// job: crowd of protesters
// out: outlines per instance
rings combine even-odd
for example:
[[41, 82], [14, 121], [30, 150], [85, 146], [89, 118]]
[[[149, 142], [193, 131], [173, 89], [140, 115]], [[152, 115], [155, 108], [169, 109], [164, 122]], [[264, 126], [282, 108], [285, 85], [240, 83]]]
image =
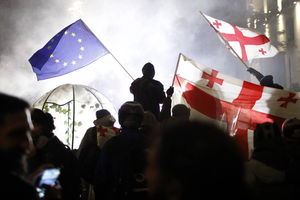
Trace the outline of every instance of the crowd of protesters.
[[[162, 83], [153, 79], [155, 73], [154, 66], [150, 63], [146, 63], [142, 69], [143, 77], [134, 80], [129, 88], [134, 97], [133, 101], [125, 101], [118, 111], [118, 120], [121, 128], [114, 127], [115, 119], [107, 109], [97, 110], [94, 126], [87, 130], [78, 149], [74, 152], [54, 135], [55, 124], [52, 115], [41, 110], [32, 107], [25, 101], [16, 97], [0, 93], [0, 170], [2, 183], [0, 189], [3, 198], [9, 199], [82, 200], [181, 200], [205, 198], [214, 199], [226, 198], [233, 199], [300, 199], [300, 120], [295, 118], [286, 120], [281, 127], [275, 123], [269, 123], [258, 124], [254, 132], [254, 149], [249, 160], [244, 160], [238, 146], [225, 131], [212, 124], [205, 122], [190, 120], [191, 109], [182, 103], [172, 106], [173, 87], [168, 88], [165, 93]], [[59, 178], [53, 184], [39, 184], [43, 172], [50, 168], [56, 168], [60, 170]]]

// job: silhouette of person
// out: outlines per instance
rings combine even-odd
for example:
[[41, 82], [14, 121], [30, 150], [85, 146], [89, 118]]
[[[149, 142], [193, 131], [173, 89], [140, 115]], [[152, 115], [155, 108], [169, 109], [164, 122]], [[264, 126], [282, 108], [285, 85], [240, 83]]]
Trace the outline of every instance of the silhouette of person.
[[146, 171], [146, 176], [148, 184], [150, 197], [156, 200], [170, 200], [174, 199], [178, 200], [199, 199], [205, 198], [214, 199], [228, 198], [229, 199], [247, 199], [247, 195], [243, 177], [244, 173], [243, 160], [238, 148], [232, 139], [226, 134], [215, 126], [211, 124], [204, 123], [199, 121], [182, 121], [162, 129], [160, 136], [152, 146], [149, 151], [148, 164]]
[[245, 163], [246, 170], [245, 171], [245, 179], [248, 186], [251, 192], [252, 192], [256, 199], [290, 199], [291, 193], [288, 185], [286, 182], [286, 176], [285, 172], [287, 168], [289, 161], [289, 157], [286, 150], [286, 146], [282, 138], [280, 129], [276, 123], [265, 122], [257, 125], [254, 134], [254, 150], [252, 154], [251, 159]]
[[26, 155], [31, 149], [33, 145], [31, 135], [30, 137], [30, 132], [33, 128], [30, 118], [29, 104], [23, 100], [15, 97], [4, 94], [0, 94], [0, 162], [1, 160], [0, 171], [1, 183], [0, 191], [2, 198], [13, 199], [11, 200], [28, 199], [38, 199], [38, 197], [34, 186], [29, 181], [24, 178], [26, 173], [24, 166], [24, 162]]
[[81, 142], [77, 152], [77, 156], [79, 157], [83, 149], [84, 149], [90, 146], [93, 146], [101, 148], [104, 144], [110, 137], [115, 136], [118, 131], [118, 130], [115, 126], [114, 128], [115, 119], [108, 110], [104, 109], [99, 109], [101, 110], [96, 111], [96, 118], [93, 122], [95, 126], [89, 128], [86, 132]]
[[145, 199], [147, 195], [145, 191], [146, 184], [143, 172], [146, 166], [146, 137], [139, 131], [144, 117], [144, 111], [140, 103], [128, 101], [124, 103], [120, 108], [118, 114], [119, 122], [121, 126], [120, 133], [106, 142], [102, 149], [96, 170], [96, 183], [95, 192], [96, 200], [130, 200]]
[[296, 118], [292, 118], [284, 121], [282, 125], [282, 134], [283, 138], [287, 145], [287, 150], [290, 160], [289, 164], [285, 173], [287, 181], [293, 188], [291, 192], [293, 199], [299, 199], [300, 193], [300, 170], [299, 172], [300, 166], [300, 120]]
[[250, 73], [255, 76], [260, 83], [260, 85], [270, 87], [279, 89], [283, 89], [283, 87], [282, 86], [278, 84], [273, 82], [273, 76], [271, 75], [267, 75], [265, 76], [253, 68], [250, 67], [246, 70]]
[[156, 117], [158, 120], [160, 109], [159, 104], [162, 104], [165, 98], [166, 98], [163, 85], [162, 83], [158, 81], [153, 79], [153, 78], [155, 74], [155, 70], [153, 64], [148, 62], [143, 66], [142, 70], [143, 76], [140, 78], [138, 78], [132, 82], [130, 87], [130, 91], [134, 96], [134, 101], [139, 102], [143, 107], [145, 111], [149, 111], [153, 113]]
[[40, 109], [34, 108], [31, 112], [31, 118], [35, 128], [32, 132], [33, 141], [36, 148], [36, 154], [29, 159], [29, 163], [33, 171], [43, 164], [50, 163], [55, 167], [59, 167], [61, 170], [60, 176], [58, 178], [62, 188], [62, 198], [65, 200], [78, 200], [80, 197], [81, 187], [81, 183], [79, 173], [78, 160], [69, 147], [64, 144], [54, 135], [53, 131], [55, 128], [53, 116], [49, 113], [44, 112]]
[[80, 144], [77, 154], [79, 161], [80, 174], [83, 180], [83, 185], [84, 189], [82, 190], [86, 191], [86, 195], [88, 199], [94, 198], [94, 189], [93, 189], [95, 181], [95, 170], [99, 156], [100, 156], [101, 150], [104, 145], [107, 141], [118, 133], [118, 128], [114, 127], [115, 119], [108, 110], [104, 109], [96, 110], [96, 118], [93, 122], [95, 126], [88, 128]]

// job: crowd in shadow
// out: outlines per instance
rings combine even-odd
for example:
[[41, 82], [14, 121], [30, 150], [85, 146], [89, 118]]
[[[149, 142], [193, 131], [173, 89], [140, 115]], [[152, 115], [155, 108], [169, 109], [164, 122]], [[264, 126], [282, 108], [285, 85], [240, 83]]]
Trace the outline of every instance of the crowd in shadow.
[[[77, 150], [72, 150], [58, 139], [53, 132], [55, 128], [54, 119], [50, 114], [36, 108], [31, 108], [27, 102], [19, 98], [5, 94], [0, 94], [0, 147], [1, 173], [2, 183], [0, 189], [2, 196], [8, 199], [81, 200], [181, 200], [206, 198], [213, 199], [227, 198], [232, 199], [299, 199], [300, 195], [300, 120], [295, 118], [286, 120], [281, 128], [275, 123], [268, 123], [258, 124], [254, 132], [254, 150], [249, 160], [244, 160], [238, 146], [226, 132], [215, 125], [205, 122], [190, 120], [190, 108], [183, 104], [172, 105], [173, 87], [168, 88], [165, 93], [162, 83], [153, 79], [155, 73], [154, 66], [150, 63], [146, 63], [142, 69], [143, 77], [134, 80], [130, 87], [130, 91], [134, 97], [133, 101], [124, 102], [118, 111], [118, 120], [121, 127], [115, 128], [115, 119], [107, 109], [97, 110], [94, 125], [87, 130]], [[49, 169], [56, 169], [59, 173], [47, 174]]]

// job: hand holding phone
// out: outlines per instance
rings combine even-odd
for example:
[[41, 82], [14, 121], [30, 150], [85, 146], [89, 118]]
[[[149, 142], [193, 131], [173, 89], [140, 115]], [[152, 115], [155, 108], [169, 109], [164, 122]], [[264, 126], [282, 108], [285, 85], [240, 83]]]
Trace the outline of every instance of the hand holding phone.
[[45, 184], [46, 185], [54, 186], [60, 174], [60, 169], [58, 168], [52, 168], [48, 169], [45, 169], [42, 173], [41, 178], [38, 185], [40, 187]]
[[60, 173], [60, 169], [58, 168], [48, 168], [50, 169], [45, 169], [41, 174], [39, 181], [38, 180], [37, 190], [40, 198], [43, 198], [45, 196], [45, 192], [47, 188], [47, 186], [52, 186], [52, 187], [56, 185], [58, 177], [59, 177]]

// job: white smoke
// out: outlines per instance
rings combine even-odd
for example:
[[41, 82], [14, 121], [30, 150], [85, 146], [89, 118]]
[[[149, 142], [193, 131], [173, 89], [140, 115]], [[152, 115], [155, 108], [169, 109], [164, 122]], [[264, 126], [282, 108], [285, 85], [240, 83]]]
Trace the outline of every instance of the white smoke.
[[21, 97], [32, 103], [45, 93], [59, 85], [66, 83], [71, 83], [87, 85], [96, 89], [105, 95], [115, 104], [116, 108], [126, 100], [131, 100], [132, 96], [129, 92], [129, 85], [132, 80], [121, 67], [114, 64], [104, 66], [98, 61], [89, 66], [66, 75], [56, 78], [38, 81], [28, 61], [32, 54], [43, 46], [53, 36], [63, 28], [80, 18], [85, 22], [94, 33], [134, 78], [141, 76], [141, 68], [147, 62], [152, 62], [156, 70], [155, 78], [163, 83], [166, 90], [172, 83], [179, 52], [200, 63], [216, 69], [224, 73], [243, 79], [248, 79], [248, 74], [238, 59], [233, 56], [219, 40], [214, 32], [200, 15], [199, 11], [220, 19], [242, 26], [246, 26], [246, 19], [244, 15], [246, 8], [246, 0], [212, 0], [208, 1], [200, 0], [163, 0], [72, 0], [63, 1], [59, 0], [0, 0], [0, 15], [1, 19], [0, 28], [0, 91]]

